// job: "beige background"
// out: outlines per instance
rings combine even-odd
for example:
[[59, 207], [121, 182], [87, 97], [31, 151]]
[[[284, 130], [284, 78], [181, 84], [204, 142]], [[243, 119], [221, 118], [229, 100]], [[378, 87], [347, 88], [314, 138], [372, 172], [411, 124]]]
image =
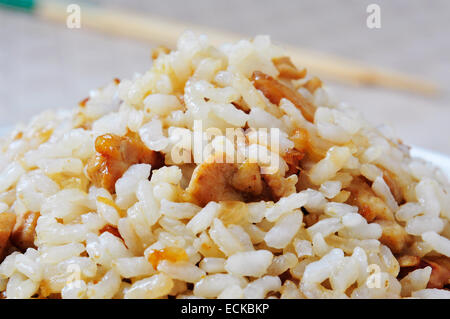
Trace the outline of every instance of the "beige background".
[[[393, 127], [398, 136], [406, 142], [450, 155], [450, 92], [449, 88], [450, 62], [450, 44], [448, 32], [450, 28], [450, 1], [355, 1], [235, 0], [217, 1], [210, 0], [108, 1], [95, 1], [101, 5], [123, 8], [240, 33], [246, 36], [261, 34], [270, 34], [274, 42], [282, 42], [338, 55], [373, 65], [387, 67], [424, 77], [440, 84], [443, 90], [439, 96], [432, 98], [409, 93], [376, 88], [356, 88], [328, 82], [335, 95], [361, 110], [375, 124], [385, 123]], [[150, 66], [149, 51], [157, 43], [147, 43], [104, 35], [84, 29], [76, 30], [38, 20], [23, 13], [0, 10], [0, 126], [11, 125], [19, 121], [26, 121], [33, 115], [47, 108], [70, 108], [87, 95], [90, 89], [100, 86], [116, 77], [131, 77], [134, 71], [143, 72]], [[378, 30], [366, 28], [366, 8], [369, 3], [378, 3], [381, 8], [382, 28]]]

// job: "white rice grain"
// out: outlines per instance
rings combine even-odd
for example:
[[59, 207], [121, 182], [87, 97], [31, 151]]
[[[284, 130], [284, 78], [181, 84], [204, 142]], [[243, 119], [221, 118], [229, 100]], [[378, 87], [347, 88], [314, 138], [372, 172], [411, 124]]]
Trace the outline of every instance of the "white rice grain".
[[302, 221], [302, 214], [298, 211], [294, 211], [293, 213], [287, 214], [281, 217], [275, 225], [266, 234], [264, 238], [268, 246], [276, 248], [283, 248], [287, 246], [300, 228]]
[[264, 275], [271, 264], [273, 258], [273, 254], [269, 251], [265, 250], [256, 250], [258, 251], [239, 252], [233, 255], [228, 258], [225, 264], [225, 269], [230, 273], [237, 276], [248, 276], [259, 277]]

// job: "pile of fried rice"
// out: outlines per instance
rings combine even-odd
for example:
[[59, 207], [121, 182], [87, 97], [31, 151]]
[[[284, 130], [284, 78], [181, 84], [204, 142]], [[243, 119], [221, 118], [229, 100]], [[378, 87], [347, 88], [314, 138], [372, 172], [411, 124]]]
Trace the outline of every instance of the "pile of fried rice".
[[[385, 135], [362, 118], [357, 111], [327, 95], [320, 80], [298, 67], [264, 36], [215, 47], [210, 45], [207, 38], [187, 32], [180, 39], [174, 52], [162, 47], [153, 52], [153, 65], [150, 70], [129, 80], [116, 79], [106, 86], [93, 91], [72, 111], [50, 111], [37, 116], [27, 125], [20, 125], [0, 142], [0, 298], [411, 298], [450, 298], [450, 185], [446, 176], [433, 165], [410, 156], [408, 147], [394, 137]], [[232, 139], [224, 133], [234, 131]]]

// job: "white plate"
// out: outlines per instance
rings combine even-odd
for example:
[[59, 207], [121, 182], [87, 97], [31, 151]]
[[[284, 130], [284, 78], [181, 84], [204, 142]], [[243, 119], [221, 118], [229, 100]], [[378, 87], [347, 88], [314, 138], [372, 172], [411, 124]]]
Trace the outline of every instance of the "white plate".
[[[428, 150], [415, 146], [411, 147], [411, 155], [415, 157], [421, 158], [430, 162], [441, 168], [450, 180], [450, 159], [448, 156], [432, 151]], [[4, 126], [0, 128], [0, 137], [8, 133], [12, 127]]]
[[440, 167], [450, 180], [450, 158], [447, 156], [443, 154], [436, 152], [428, 150], [415, 146], [414, 145], [411, 149], [411, 155], [414, 157], [421, 158], [432, 163], [437, 166]]

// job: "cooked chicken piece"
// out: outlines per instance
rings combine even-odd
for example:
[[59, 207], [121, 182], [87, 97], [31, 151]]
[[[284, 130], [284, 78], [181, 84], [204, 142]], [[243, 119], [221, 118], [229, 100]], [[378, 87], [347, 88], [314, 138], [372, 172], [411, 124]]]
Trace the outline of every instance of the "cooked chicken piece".
[[283, 157], [287, 164], [289, 168], [288, 172], [286, 174], [287, 176], [298, 173], [300, 169], [300, 162], [303, 158], [305, 155], [305, 153], [297, 150], [295, 149], [291, 149], [287, 151]]
[[392, 211], [383, 200], [376, 196], [376, 195], [371, 188], [363, 178], [359, 177], [354, 179], [351, 185], [346, 189], [351, 192], [351, 195], [347, 201], [348, 204], [356, 206], [359, 208], [359, 212], [369, 223], [376, 219], [379, 220], [394, 220], [394, 216]]
[[35, 230], [40, 213], [38, 212], [26, 212], [26, 213], [18, 216], [13, 230], [11, 236], [11, 242], [18, 248], [22, 251], [24, 251], [28, 248], [35, 247], [34, 243], [35, 237]]
[[304, 128], [297, 128], [291, 133], [290, 138], [294, 143], [294, 148], [299, 151], [303, 153], [306, 159], [314, 162], [318, 162], [326, 156], [327, 152], [331, 146], [329, 145], [317, 145], [313, 143], [314, 139], [319, 140], [312, 135], [312, 137], [309, 132]]
[[245, 163], [239, 166], [237, 164], [225, 163], [203, 163], [195, 169], [186, 192], [187, 196], [186, 199], [194, 202], [201, 206], [205, 205], [211, 201], [240, 201], [249, 202], [263, 200], [277, 200], [282, 196], [295, 191], [295, 180], [282, 177], [276, 174], [270, 174], [261, 175], [259, 166], [255, 163]]
[[318, 88], [322, 87], [322, 82], [318, 77], [314, 77], [312, 78], [306, 82], [303, 86], [304, 87], [312, 94], [314, 94], [314, 93]]
[[316, 108], [313, 104], [306, 99], [299, 93], [278, 81], [272, 77], [263, 73], [259, 71], [255, 71], [252, 76], [252, 80], [254, 85], [256, 89], [260, 90], [273, 104], [279, 105], [281, 99], [285, 98], [294, 104], [302, 113], [306, 120], [313, 122]]
[[90, 160], [88, 164], [87, 171], [88, 175], [94, 184], [98, 187], [103, 187], [113, 194], [115, 191], [115, 183], [131, 165], [143, 163], [151, 164], [153, 170], [164, 166], [164, 158], [162, 154], [148, 149], [136, 133], [129, 132], [124, 136], [120, 136], [112, 134], [107, 134], [97, 137], [95, 144], [96, 154]]
[[236, 173], [232, 176], [231, 183], [234, 189], [239, 190], [243, 192], [249, 193], [256, 196], [261, 194], [263, 189], [263, 183], [261, 177], [260, 171], [260, 167], [255, 163], [248, 163], [248, 162], [240, 165]]
[[443, 256], [441, 257], [427, 257], [422, 260], [424, 263], [432, 267], [432, 272], [430, 276], [430, 279], [428, 283], [427, 288], [436, 288], [441, 289], [445, 286], [450, 284], [450, 258]]
[[201, 206], [205, 205], [211, 201], [241, 201], [248, 202], [262, 200], [271, 201], [275, 201], [296, 191], [296, 185], [297, 179], [282, 176], [278, 174], [261, 174], [259, 165], [255, 163], [244, 163], [240, 165], [232, 163], [217, 163], [203, 163], [196, 167], [186, 190], [187, 200], [191, 200]]
[[309, 134], [307, 130], [303, 128], [298, 128], [294, 130], [294, 131], [290, 137], [290, 138], [294, 143], [294, 148], [299, 151], [303, 152], [307, 151], [310, 146], [309, 138]]
[[289, 57], [285, 56], [283, 57], [273, 58], [272, 61], [279, 72], [279, 78], [293, 79], [295, 80], [304, 78], [306, 75], [307, 71], [305, 68], [301, 70], [298, 70], [294, 64], [292, 62]]
[[4, 255], [8, 246], [11, 233], [13, 230], [15, 223], [16, 219], [16, 215], [14, 213], [10, 213], [6, 212], [7, 213], [0, 213], [0, 262], [3, 261]]
[[310, 227], [317, 223], [319, 220], [320, 214], [319, 214], [307, 213], [309, 214], [304, 214], [303, 221], [305, 223], [305, 227]]
[[411, 244], [413, 240], [412, 236], [407, 233], [403, 227], [399, 225], [396, 221], [384, 220], [376, 220], [375, 223], [379, 224], [382, 228], [382, 235], [379, 241], [383, 244], [389, 247], [393, 253], [401, 253], [405, 248]]
[[400, 253], [404, 248], [410, 244], [412, 240], [411, 236], [407, 234], [403, 227], [396, 222], [392, 211], [383, 200], [377, 197], [365, 179], [361, 177], [353, 178], [352, 184], [346, 189], [352, 193], [346, 203], [352, 205], [359, 207], [359, 212], [369, 223], [374, 221], [380, 225], [383, 230], [380, 242], [386, 245], [395, 253]]
[[238, 191], [232, 186], [233, 176], [237, 173], [238, 169], [237, 164], [227, 163], [202, 163], [195, 169], [188, 187], [187, 191], [196, 201], [200, 206], [204, 206], [211, 201], [235, 201], [233, 200], [242, 201], [243, 199], [242, 192]]
[[288, 196], [289, 195], [296, 191], [295, 184], [297, 180], [294, 180], [281, 176], [277, 173], [273, 174], [263, 174], [263, 178], [267, 185], [274, 201], [278, 201], [282, 197]]

